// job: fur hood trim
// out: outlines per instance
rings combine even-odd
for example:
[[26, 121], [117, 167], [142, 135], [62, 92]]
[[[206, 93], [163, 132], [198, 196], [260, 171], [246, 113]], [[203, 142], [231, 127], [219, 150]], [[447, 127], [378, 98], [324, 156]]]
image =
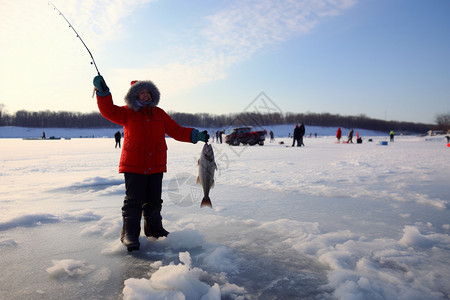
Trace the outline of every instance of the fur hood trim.
[[129, 90], [124, 99], [127, 106], [131, 108], [137, 112], [141, 107], [137, 104], [138, 97], [138, 93], [143, 89], [145, 89], [151, 94], [152, 100], [149, 106], [157, 106], [159, 102], [160, 98], [160, 93], [158, 89], [152, 81], [133, 81], [131, 86]]

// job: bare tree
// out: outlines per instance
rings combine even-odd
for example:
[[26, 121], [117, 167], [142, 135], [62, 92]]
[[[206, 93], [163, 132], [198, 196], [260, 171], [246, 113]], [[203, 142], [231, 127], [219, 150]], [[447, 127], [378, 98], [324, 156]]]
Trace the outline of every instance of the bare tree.
[[[266, 126], [286, 124], [304, 123], [310, 126], [321, 126], [368, 129], [388, 132], [392, 130], [401, 133], [424, 133], [429, 130], [449, 130], [450, 114], [441, 114], [436, 117], [436, 122], [440, 128], [433, 124], [427, 124], [407, 122], [387, 121], [383, 120], [373, 119], [363, 114], [355, 116], [342, 116], [338, 114], [305, 112], [307, 113], [261, 113], [251, 112], [231, 113], [227, 115], [216, 115], [205, 113], [196, 113], [196, 114], [173, 112], [169, 111], [169, 115], [180, 125], [204, 128], [226, 128], [234, 126], [247, 125], [258, 126], [262, 127]], [[92, 128], [121, 127], [102, 117], [99, 112], [85, 113], [60, 111], [60, 112], [45, 111], [33, 112], [22, 110], [18, 111], [14, 114], [10, 115], [5, 112], [4, 105], [0, 103], [0, 126], [7, 126], [35, 127], [44, 128]]]
[[5, 106], [3, 103], [0, 103], [0, 126], [4, 125], [3, 124], [3, 110]]
[[435, 121], [437, 125], [437, 129], [442, 130], [445, 132], [449, 131], [450, 129], [450, 111], [449, 113], [443, 114], [437, 114], [435, 118]]

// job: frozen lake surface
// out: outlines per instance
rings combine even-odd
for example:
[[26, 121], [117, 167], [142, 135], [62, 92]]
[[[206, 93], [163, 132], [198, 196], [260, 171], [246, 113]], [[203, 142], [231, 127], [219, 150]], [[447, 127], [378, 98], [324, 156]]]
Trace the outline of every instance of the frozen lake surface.
[[2, 185], [0, 200], [0, 299], [184, 299], [261, 299], [448, 299], [450, 295], [450, 217], [449, 206], [450, 150], [444, 140], [427, 141], [419, 137], [398, 137], [386, 147], [377, 144], [386, 137], [374, 137], [370, 143], [366, 134], [364, 144], [336, 144], [333, 137], [307, 138], [305, 148], [290, 147], [291, 139], [280, 138], [261, 147], [230, 147], [225, 144], [213, 144], [218, 168], [211, 194], [213, 209], [199, 207], [203, 192], [196, 182], [198, 158], [203, 145], [180, 143], [168, 138], [168, 169], [163, 182], [163, 222], [170, 235], [166, 239], [148, 240], [141, 234], [141, 250], [129, 254], [119, 240], [124, 189], [123, 175], [117, 173], [120, 150], [115, 148], [113, 139], [79, 139], [47, 141], [29, 141], [18, 139], [1, 139], [0, 174]]

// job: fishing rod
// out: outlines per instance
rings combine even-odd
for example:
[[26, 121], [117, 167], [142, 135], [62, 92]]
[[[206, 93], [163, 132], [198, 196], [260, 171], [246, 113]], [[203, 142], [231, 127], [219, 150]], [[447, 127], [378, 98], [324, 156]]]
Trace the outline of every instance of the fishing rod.
[[91, 66], [93, 64], [99, 76], [100, 74], [100, 73], [98, 69], [93, 56], [87, 46], [82, 39], [81, 36], [80, 36], [72, 25], [64, 15], [55, 5], [50, 2], [47, 3], [52, 6], [53, 6], [54, 10], [58, 11], [59, 15], [61, 15], [69, 25], [70, 28], [74, 31], [76, 35], [80, 40], [88, 52], [92, 60], [91, 62]]

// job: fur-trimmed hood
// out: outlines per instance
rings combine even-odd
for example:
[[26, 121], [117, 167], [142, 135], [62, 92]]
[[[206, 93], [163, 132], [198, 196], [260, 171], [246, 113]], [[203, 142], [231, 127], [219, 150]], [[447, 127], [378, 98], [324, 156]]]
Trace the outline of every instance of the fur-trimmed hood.
[[129, 90], [124, 99], [127, 106], [131, 108], [137, 112], [141, 107], [137, 103], [138, 98], [138, 94], [142, 89], [146, 89], [151, 95], [152, 99], [150, 106], [157, 106], [159, 102], [160, 98], [160, 93], [158, 89], [152, 81], [133, 81]]

